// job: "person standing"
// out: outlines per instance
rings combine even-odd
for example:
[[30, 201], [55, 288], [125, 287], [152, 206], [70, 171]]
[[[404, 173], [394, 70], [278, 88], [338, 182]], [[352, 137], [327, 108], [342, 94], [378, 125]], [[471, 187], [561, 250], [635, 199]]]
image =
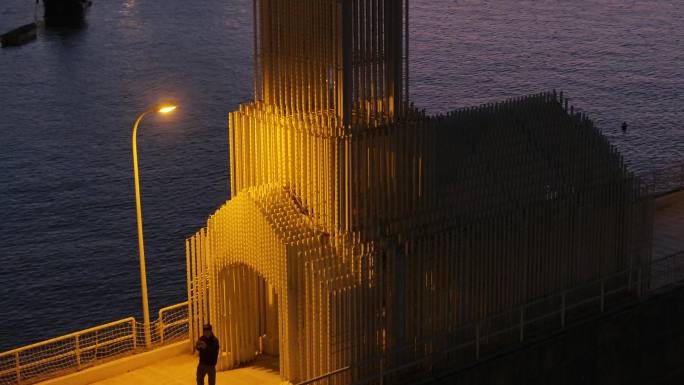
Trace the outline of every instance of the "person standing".
[[212, 332], [212, 327], [209, 323], [203, 326], [203, 335], [198, 340], [195, 345], [195, 350], [199, 351], [199, 362], [196, 373], [197, 385], [204, 385], [204, 378], [206, 374], [208, 377], [208, 385], [215, 385], [216, 372], [215, 368], [217, 361], [219, 350], [219, 342]]

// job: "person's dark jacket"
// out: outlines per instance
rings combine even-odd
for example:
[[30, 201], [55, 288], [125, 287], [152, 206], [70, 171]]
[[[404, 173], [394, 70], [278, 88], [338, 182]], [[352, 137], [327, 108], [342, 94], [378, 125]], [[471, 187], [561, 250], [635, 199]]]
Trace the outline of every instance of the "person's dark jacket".
[[199, 338], [198, 345], [200, 340], [206, 343], [206, 348], [202, 349], [198, 349], [200, 358], [199, 363], [200, 365], [204, 365], [215, 366], [217, 362], [217, 359], [219, 351], [219, 342], [217, 338], [213, 335], [209, 337], [203, 336]]

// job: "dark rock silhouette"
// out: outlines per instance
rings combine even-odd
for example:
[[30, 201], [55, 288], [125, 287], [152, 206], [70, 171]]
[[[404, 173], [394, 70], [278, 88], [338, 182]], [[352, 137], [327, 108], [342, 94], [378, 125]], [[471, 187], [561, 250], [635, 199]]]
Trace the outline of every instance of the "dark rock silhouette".
[[89, 7], [92, 5], [92, 1], [88, 0], [43, 0], [45, 11], [45, 22], [47, 27], [76, 27], [81, 26], [84, 22], [86, 13]]
[[0, 42], [3, 47], [17, 46], [25, 44], [35, 39], [37, 35], [36, 31], [37, 29], [37, 23], [29, 23], [8, 32], [0, 36]]

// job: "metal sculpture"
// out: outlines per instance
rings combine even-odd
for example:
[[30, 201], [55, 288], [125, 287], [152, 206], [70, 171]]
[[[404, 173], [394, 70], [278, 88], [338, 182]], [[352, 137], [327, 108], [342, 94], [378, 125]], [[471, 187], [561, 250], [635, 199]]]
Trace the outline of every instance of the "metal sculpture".
[[[279, 354], [281, 378], [295, 383], [343, 368], [352, 368], [331, 379], [331, 383], [350, 383], [402, 365], [416, 355], [446, 352], [454, 341], [448, 334], [461, 326], [534, 299], [620, 270], [643, 268], [649, 259], [650, 204], [637, 180], [627, 170], [621, 157], [584, 115], [567, 111], [567, 99], [551, 92], [428, 117], [408, 104], [408, 2], [389, 0], [255, 0], [255, 100], [229, 115], [231, 199], [209, 218], [207, 226], [187, 241], [188, 292], [192, 339], [206, 322], [212, 322], [223, 349], [218, 365], [226, 370], [251, 361], [260, 353]], [[629, 285], [644, 284], [633, 276]]]

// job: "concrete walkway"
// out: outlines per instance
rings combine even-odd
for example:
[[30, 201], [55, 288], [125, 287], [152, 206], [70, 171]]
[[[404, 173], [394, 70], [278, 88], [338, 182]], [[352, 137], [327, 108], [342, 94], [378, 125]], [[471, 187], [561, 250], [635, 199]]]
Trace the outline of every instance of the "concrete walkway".
[[[195, 372], [198, 358], [189, 354], [181, 354], [144, 367], [97, 382], [92, 385], [188, 385], [195, 384]], [[217, 372], [217, 385], [274, 385], [281, 384], [281, 380], [277, 370], [278, 358], [274, 357], [263, 356], [250, 366], [222, 372]]]
[[[656, 199], [652, 245], [652, 262], [650, 276], [650, 288], [655, 289], [684, 278], [684, 191], [680, 191]], [[676, 257], [666, 258], [675, 255]]]
[[684, 190], [676, 193], [670, 194], [656, 199], [656, 206], [654, 222], [652, 253], [653, 261], [684, 251]]

